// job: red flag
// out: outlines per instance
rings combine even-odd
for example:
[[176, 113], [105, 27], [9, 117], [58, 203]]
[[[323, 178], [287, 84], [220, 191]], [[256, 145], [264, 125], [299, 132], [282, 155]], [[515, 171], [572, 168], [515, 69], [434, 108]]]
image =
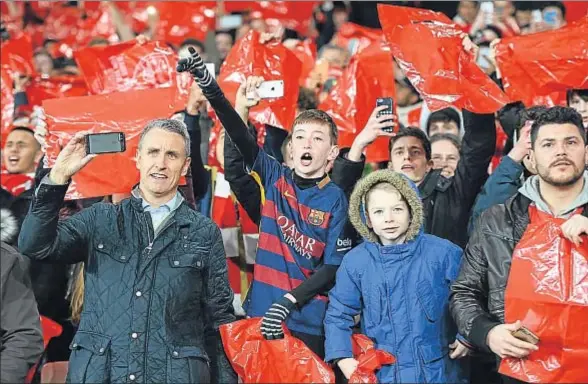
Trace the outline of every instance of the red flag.
[[30, 36], [23, 32], [19, 37], [11, 39], [1, 44], [0, 49], [0, 60], [2, 68], [7, 71], [8, 75], [12, 78], [13, 74], [17, 73], [21, 75], [31, 76], [35, 74], [35, 68], [33, 62], [33, 48]]
[[78, 65], [82, 72], [91, 94], [106, 94], [116, 92], [125, 92], [129, 90], [174, 87], [176, 92], [175, 110], [181, 110], [185, 108], [193, 79], [186, 73], [177, 73], [176, 69], [178, 58], [176, 53], [164, 43], [157, 41], [140, 44], [135, 41], [132, 41], [104, 47], [89, 47], [76, 52], [75, 57]]
[[0, 146], [3, 147], [7, 137], [12, 127], [14, 111], [14, 99], [12, 87], [12, 80], [8, 73], [4, 68], [0, 68], [0, 103], [1, 107], [0, 114]]
[[311, 39], [307, 39], [299, 42], [292, 48], [292, 51], [301, 62], [302, 66], [299, 85], [301, 86], [305, 86], [306, 80], [312, 71], [315, 65], [317, 54], [317, 48], [315, 43]]
[[557, 30], [550, 31], [504, 39], [497, 45], [496, 52], [497, 64], [501, 72], [505, 91], [512, 101], [520, 100], [529, 106], [534, 104], [534, 99], [538, 96], [547, 96], [551, 93], [562, 93], [571, 88], [582, 89], [588, 88], [588, 17], [583, 20]]
[[263, 19], [269, 24], [278, 22], [286, 28], [294, 30], [303, 35], [308, 35], [308, 30], [314, 9], [320, 2], [316, 1], [259, 1], [253, 3], [251, 9], [251, 18]]
[[115, 193], [129, 193], [134, 185], [139, 181], [139, 175], [134, 160], [141, 131], [149, 121], [158, 118], [167, 118], [171, 115], [174, 92], [172, 88], [144, 90], [110, 94], [47, 100], [43, 104], [47, 118], [48, 129], [47, 144], [47, 159], [50, 167], [53, 165], [61, 148], [69, 141], [76, 132], [85, 131], [92, 133], [115, 132], [121, 131], [125, 133], [126, 141], [126, 151], [122, 153], [100, 155], [95, 158], [81, 171], [73, 177], [65, 199], [76, 199], [103, 196]]
[[347, 22], [341, 26], [339, 30], [335, 35], [333, 39], [334, 44], [349, 50], [352, 55], [359, 53], [364, 49], [380, 41], [383, 35], [381, 30], [364, 27], [350, 22]]
[[81, 77], [66, 76], [46, 78], [38, 77], [32, 79], [30, 84], [26, 90], [28, 101], [31, 106], [39, 105], [40, 106], [44, 100], [69, 97], [84, 96], [88, 94], [88, 90], [84, 81]]
[[82, 73], [91, 94], [106, 94], [116, 92], [154, 88], [172, 87], [175, 83], [177, 56], [171, 49], [162, 42], [149, 42], [141, 45], [135, 41], [130, 41], [123, 43], [102, 47], [90, 47], [79, 50], [75, 54], [75, 59]]
[[[339, 129], [339, 147], [349, 147], [358, 133], [363, 129], [376, 105], [376, 99], [380, 97], [388, 97], [395, 98], [395, 83], [391, 50], [381, 38], [378, 43], [367, 48], [352, 58], [349, 65], [326, 99], [319, 105], [319, 109], [324, 110], [334, 119]], [[389, 160], [388, 142], [387, 138], [383, 137], [376, 140], [367, 150], [367, 162], [373, 162]]]
[[46, 37], [58, 40], [63, 44], [66, 44], [73, 49], [86, 46], [93, 38], [100, 37], [108, 39], [112, 44], [119, 41], [114, 24], [108, 11], [100, 8], [95, 11], [87, 11], [74, 7], [61, 7], [57, 6], [52, 8], [51, 12], [45, 21], [45, 31]]
[[508, 99], [500, 89], [477, 65], [474, 57], [463, 49], [461, 36], [463, 32], [445, 14], [421, 9], [385, 5], [379, 4], [378, 9], [379, 17], [385, 36], [400, 67], [423, 98], [432, 112], [451, 106], [479, 113], [491, 113], [496, 111], [508, 102]]
[[159, 23], [157, 29], [157, 39], [171, 43], [178, 46], [187, 38], [193, 38], [204, 41], [208, 32], [215, 29], [216, 25], [216, 4], [213, 2], [161, 1], [153, 4], [158, 9]]
[[266, 124], [289, 130], [295, 117], [295, 107], [297, 103], [299, 88], [299, 82], [302, 66], [295, 54], [280, 43], [259, 44], [259, 33], [251, 30], [247, 35], [237, 42], [230, 52], [221, 68], [218, 81], [229, 100], [234, 103], [237, 90], [247, 77], [254, 75], [263, 77], [266, 81], [273, 80], [284, 80], [284, 97], [276, 99], [270, 99], [262, 100], [260, 104], [251, 110], [251, 119], [261, 124]]

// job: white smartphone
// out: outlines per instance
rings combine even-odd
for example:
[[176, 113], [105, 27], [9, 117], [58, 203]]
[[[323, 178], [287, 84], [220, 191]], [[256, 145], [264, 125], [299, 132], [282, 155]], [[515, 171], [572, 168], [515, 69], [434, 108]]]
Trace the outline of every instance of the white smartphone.
[[[266, 81], [262, 82], [259, 88], [257, 88], [257, 96], [262, 99], [276, 98], [280, 98], [284, 96], [284, 80], [275, 80], [273, 81]], [[254, 95], [247, 95], [248, 98], [254, 98]]]
[[211, 74], [212, 78], [216, 79], [215, 74], [215, 64], [213, 63], [205, 63], [205, 65], [210, 74]]
[[243, 20], [242, 16], [237, 14], [233, 15], [229, 15], [225, 15], [219, 18], [217, 22], [217, 29], [227, 30], [232, 29], [238, 28], [239, 27], [243, 24]]

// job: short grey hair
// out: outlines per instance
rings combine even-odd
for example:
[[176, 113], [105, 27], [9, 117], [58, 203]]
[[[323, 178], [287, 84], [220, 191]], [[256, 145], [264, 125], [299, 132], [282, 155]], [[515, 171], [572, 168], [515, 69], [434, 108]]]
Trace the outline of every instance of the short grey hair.
[[185, 146], [185, 152], [187, 157], [191, 156], [190, 155], [190, 138], [187, 127], [185, 123], [177, 119], [156, 119], [151, 121], [144, 127], [139, 139], [138, 147], [141, 148], [145, 136], [153, 129], [161, 129], [168, 132], [180, 134], [184, 140]]

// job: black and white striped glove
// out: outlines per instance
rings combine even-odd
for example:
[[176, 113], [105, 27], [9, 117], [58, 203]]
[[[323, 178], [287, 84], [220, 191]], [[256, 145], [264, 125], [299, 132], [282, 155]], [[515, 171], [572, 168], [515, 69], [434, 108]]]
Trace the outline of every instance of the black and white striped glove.
[[272, 304], [262, 319], [261, 328], [261, 332], [264, 338], [268, 340], [282, 339], [284, 335], [282, 324], [286, 319], [290, 313], [291, 310], [295, 308], [295, 304], [286, 297], [282, 297], [281, 299]]
[[180, 59], [176, 68], [177, 72], [189, 72], [193, 77], [197, 83], [201, 88], [205, 88], [211, 85], [214, 81], [214, 79], [208, 71], [202, 59], [198, 53], [191, 47], [189, 47], [190, 56]]

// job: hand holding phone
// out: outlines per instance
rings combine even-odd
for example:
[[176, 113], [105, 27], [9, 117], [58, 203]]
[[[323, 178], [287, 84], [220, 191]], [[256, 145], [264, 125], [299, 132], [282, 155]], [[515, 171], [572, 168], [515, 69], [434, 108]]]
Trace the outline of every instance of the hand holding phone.
[[255, 99], [257, 95], [257, 97], [261, 99], [280, 98], [284, 96], [284, 80], [276, 80], [272, 81], [266, 81], [262, 82], [260, 86], [255, 90], [255, 94], [249, 93], [245, 96], [249, 99]]
[[[394, 106], [393, 99], [388, 97], [385, 98], [378, 98], [376, 102], [376, 107], [384, 106], [388, 107], [385, 110], [378, 112], [377, 117], [384, 116], [390, 116], [391, 120], [394, 114]], [[394, 132], [394, 126], [387, 126], [389, 127], [382, 128], [382, 130], [388, 133], [390, 133]]]
[[111, 132], [107, 133], [89, 134], [85, 136], [86, 150], [87, 154], [97, 154], [116, 153], [125, 152], [126, 146], [125, 136], [123, 132]]
[[532, 332], [527, 328], [525, 326], [521, 326], [517, 331], [513, 332], [513, 336], [518, 339], [527, 342], [531, 344], [536, 345], [539, 343], [539, 337]]

